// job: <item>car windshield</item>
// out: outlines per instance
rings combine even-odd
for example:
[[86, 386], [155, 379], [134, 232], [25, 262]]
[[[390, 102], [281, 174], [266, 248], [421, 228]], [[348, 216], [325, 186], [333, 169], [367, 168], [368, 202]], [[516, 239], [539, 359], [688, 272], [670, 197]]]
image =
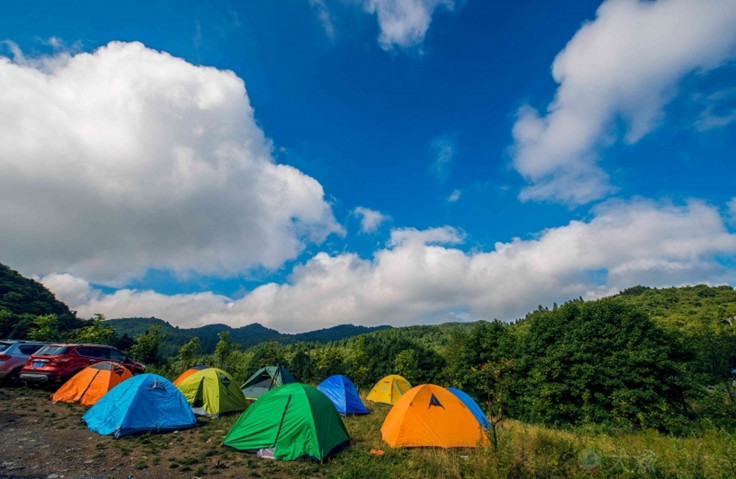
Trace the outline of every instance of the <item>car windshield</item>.
[[12, 344], [13, 343], [5, 342], [0, 342], [0, 352], [3, 352], [9, 348]]
[[36, 352], [36, 355], [53, 356], [67, 353], [70, 349], [69, 347], [52, 345], [48, 345], [43, 347]]

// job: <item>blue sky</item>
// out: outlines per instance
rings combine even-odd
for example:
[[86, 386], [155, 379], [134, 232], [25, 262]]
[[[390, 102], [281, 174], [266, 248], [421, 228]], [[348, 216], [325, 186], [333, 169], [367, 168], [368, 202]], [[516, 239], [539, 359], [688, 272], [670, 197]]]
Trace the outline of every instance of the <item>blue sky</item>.
[[306, 0], [270, 2], [97, 2], [8, 4], [0, 22], [0, 262], [39, 280], [83, 317], [157, 316], [183, 328], [218, 322], [236, 327], [257, 322], [284, 332], [306, 331], [343, 323], [407, 325], [485, 319], [514, 320], [537, 308], [579, 297], [594, 299], [640, 284], [659, 288], [701, 283], [736, 286], [736, 0], [609, 0], [602, 2], [403, 0]]

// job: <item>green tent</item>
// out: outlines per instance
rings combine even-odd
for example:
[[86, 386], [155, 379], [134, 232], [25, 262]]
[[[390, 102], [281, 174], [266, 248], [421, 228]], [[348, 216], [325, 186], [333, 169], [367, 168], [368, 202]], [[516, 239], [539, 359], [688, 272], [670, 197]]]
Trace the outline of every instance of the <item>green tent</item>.
[[272, 389], [285, 384], [298, 382], [287, 369], [279, 365], [277, 366], [267, 366], [260, 369], [248, 378], [241, 387], [242, 393], [246, 399], [256, 400]]
[[228, 373], [220, 369], [209, 367], [191, 374], [176, 386], [190, 405], [195, 414], [209, 416], [219, 416], [226, 413], [246, 410], [247, 402], [237, 384]]
[[300, 383], [291, 383], [272, 390], [250, 405], [234, 424], [223, 441], [224, 445], [240, 450], [255, 452], [280, 460], [293, 460], [306, 456], [321, 461], [335, 448], [349, 441], [348, 433], [335, 407], [328, 397], [314, 387]]

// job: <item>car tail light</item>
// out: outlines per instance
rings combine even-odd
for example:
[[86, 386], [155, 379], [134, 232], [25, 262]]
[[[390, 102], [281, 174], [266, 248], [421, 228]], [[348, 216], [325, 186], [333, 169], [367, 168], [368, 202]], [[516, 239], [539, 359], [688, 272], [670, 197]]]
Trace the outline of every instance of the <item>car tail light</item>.
[[2, 354], [1, 356], [0, 354], [0, 361], [10, 360], [11, 356], [6, 354]]
[[52, 360], [52, 362], [59, 363], [65, 363], [69, 361], [69, 358], [56, 358]]

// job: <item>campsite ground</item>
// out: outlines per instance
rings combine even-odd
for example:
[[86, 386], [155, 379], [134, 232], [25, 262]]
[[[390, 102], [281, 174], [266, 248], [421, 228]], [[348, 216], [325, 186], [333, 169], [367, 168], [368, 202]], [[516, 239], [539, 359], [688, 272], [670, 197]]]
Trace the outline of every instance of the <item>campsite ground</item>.
[[54, 479], [237, 478], [419, 478], [599, 478], [642, 477], [667, 478], [736, 478], [736, 432], [711, 428], [682, 437], [663, 435], [654, 431], [626, 432], [586, 428], [559, 430], [507, 420], [503, 422], [497, 450], [491, 447], [468, 449], [391, 449], [381, 441], [380, 428], [390, 406], [365, 401], [370, 415], [347, 417], [344, 421], [351, 438], [350, 446], [329, 457], [323, 465], [305, 460], [287, 462], [268, 460], [220, 446], [222, 440], [238, 415], [199, 420], [199, 427], [174, 433], [123, 437], [118, 440], [90, 432], [80, 420], [87, 407], [50, 402], [48, 390], [0, 387], [0, 479]]
[[220, 419], [200, 419], [199, 427], [174, 433], [125, 437], [118, 440], [90, 432], [80, 419], [87, 408], [83, 406], [50, 402], [50, 391], [42, 389], [0, 387], [0, 479], [61, 478], [174, 478], [211, 476], [227, 478], [234, 477], [324, 477], [325, 466], [307, 461], [280, 463], [260, 459], [253, 455], [220, 447], [220, 442], [236, 417], [231, 416]]

